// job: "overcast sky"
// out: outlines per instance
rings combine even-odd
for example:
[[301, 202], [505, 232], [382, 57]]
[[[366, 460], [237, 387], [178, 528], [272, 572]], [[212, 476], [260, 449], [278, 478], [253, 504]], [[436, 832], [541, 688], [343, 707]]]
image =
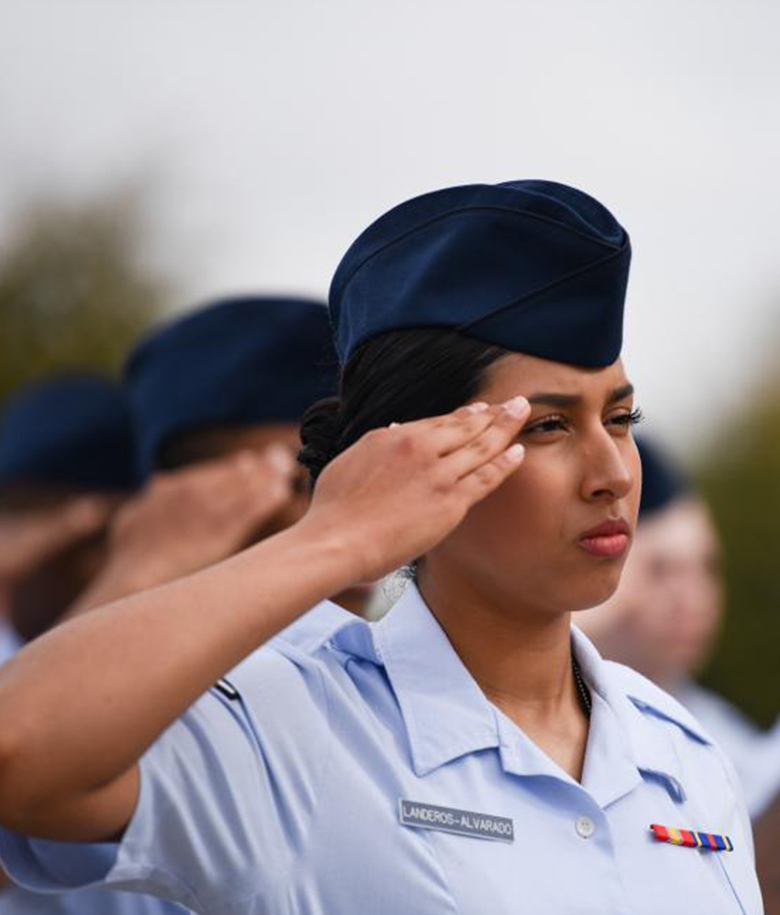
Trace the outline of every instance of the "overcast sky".
[[634, 248], [624, 355], [652, 429], [683, 454], [703, 445], [712, 429], [740, 409], [761, 366], [771, 363], [780, 342], [780, 9], [778, 0], [383, 0], [0, 0], [0, 239], [31, 192], [87, 196], [146, 172], [154, 176], [154, 258], [184, 280], [184, 301], [239, 291], [297, 291], [325, 294], [335, 266], [351, 240], [377, 215], [411, 195], [452, 184], [542, 176], [580, 186], [606, 203], [630, 231]]

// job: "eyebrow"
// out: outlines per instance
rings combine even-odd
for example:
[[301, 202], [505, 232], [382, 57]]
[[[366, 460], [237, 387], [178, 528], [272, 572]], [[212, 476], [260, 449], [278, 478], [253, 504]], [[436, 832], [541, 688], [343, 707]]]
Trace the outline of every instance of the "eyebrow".
[[[560, 407], [570, 407], [579, 405], [582, 401], [581, 395], [566, 394], [549, 392], [538, 392], [529, 396], [528, 400], [531, 405], [544, 404], [544, 405]], [[606, 402], [609, 406], [634, 394], [634, 386], [629, 383], [613, 390], [608, 397]]]

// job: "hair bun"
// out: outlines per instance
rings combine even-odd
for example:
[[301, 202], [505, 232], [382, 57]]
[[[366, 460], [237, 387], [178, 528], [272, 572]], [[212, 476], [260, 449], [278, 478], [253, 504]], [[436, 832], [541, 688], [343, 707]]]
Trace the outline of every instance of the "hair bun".
[[327, 464], [339, 453], [339, 445], [343, 430], [342, 403], [340, 397], [329, 397], [315, 403], [305, 411], [301, 422], [300, 433], [302, 447], [298, 454], [298, 461], [308, 469], [313, 483]]

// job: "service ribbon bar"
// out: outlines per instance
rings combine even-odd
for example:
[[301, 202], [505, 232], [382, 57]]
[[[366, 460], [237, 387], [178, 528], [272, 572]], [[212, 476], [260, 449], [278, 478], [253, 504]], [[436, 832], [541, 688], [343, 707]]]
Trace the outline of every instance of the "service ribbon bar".
[[650, 827], [656, 840], [686, 847], [696, 847], [714, 851], [733, 851], [733, 844], [728, 836], [717, 834], [679, 828], [668, 827], [653, 823]]

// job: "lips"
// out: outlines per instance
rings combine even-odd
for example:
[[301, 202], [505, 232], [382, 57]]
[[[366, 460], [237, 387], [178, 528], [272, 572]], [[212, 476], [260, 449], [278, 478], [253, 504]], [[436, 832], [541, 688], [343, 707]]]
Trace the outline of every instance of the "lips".
[[628, 548], [630, 540], [630, 528], [627, 522], [621, 518], [604, 522], [581, 535], [577, 543], [587, 552], [600, 558], [612, 559], [621, 557]]

